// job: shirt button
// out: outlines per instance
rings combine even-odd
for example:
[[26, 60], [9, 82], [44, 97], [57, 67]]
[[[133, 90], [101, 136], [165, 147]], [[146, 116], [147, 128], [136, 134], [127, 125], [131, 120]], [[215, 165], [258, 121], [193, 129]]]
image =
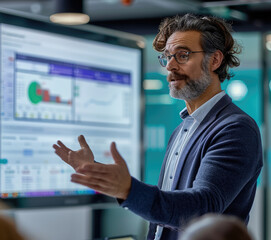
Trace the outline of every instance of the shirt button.
[[128, 207], [124, 207], [125, 210], [129, 210], [129, 208]]
[[189, 129], [184, 129], [184, 132], [187, 132], [188, 130]]
[[178, 152], [175, 152], [175, 155], [178, 155]]
[[174, 177], [170, 176], [170, 180], [171, 179]]

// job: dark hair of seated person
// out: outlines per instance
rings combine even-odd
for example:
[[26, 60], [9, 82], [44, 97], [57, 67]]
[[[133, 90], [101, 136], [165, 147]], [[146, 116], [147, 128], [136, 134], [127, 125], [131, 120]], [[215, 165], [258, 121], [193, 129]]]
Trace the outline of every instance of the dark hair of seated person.
[[12, 221], [12, 220], [6, 217], [2, 216], [0, 216], [0, 239], [3, 240], [24, 240], [24, 239], [18, 231], [15, 225]]
[[198, 218], [190, 223], [184, 231], [179, 238], [179, 240], [253, 240], [247, 229], [246, 225], [238, 218], [233, 216], [225, 215], [211, 214], [207, 214]]
[[[0, 240], [25, 240], [25, 239], [18, 230], [15, 224], [12, 219], [7, 216], [3, 214], [0, 214], [0, 235]], [[0, 213], [1, 213], [2, 210], [7, 210], [8, 208], [7, 206], [0, 201]]]

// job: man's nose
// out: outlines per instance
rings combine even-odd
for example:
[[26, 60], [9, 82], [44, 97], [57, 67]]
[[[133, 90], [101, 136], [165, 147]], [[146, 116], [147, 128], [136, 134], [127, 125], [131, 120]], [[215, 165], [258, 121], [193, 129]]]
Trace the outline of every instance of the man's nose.
[[169, 59], [168, 59], [166, 67], [167, 70], [170, 71], [177, 70], [179, 66], [179, 65], [174, 57], [173, 56]]

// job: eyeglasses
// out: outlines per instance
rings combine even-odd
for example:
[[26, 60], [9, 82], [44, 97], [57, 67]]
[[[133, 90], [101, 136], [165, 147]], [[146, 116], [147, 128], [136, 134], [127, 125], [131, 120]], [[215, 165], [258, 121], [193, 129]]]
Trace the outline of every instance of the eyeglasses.
[[165, 53], [164, 53], [159, 56], [158, 55], [159, 63], [160, 63], [162, 67], [166, 67], [167, 63], [171, 60], [172, 57], [174, 57], [177, 63], [182, 64], [186, 63], [189, 59], [189, 55], [192, 53], [196, 53], [205, 52], [203, 51], [185, 51], [181, 50], [183, 51], [178, 51], [174, 54], [170, 55], [165, 55]]

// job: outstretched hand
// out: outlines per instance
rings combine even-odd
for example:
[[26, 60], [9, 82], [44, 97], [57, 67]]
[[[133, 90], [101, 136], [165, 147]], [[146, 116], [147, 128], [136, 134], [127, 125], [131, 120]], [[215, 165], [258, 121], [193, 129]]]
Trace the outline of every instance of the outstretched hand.
[[53, 147], [55, 149], [55, 153], [64, 161], [74, 168], [77, 171], [78, 168], [81, 167], [87, 163], [93, 163], [94, 161], [94, 156], [85, 139], [83, 135], [79, 135], [78, 139], [81, 149], [74, 151], [65, 146], [61, 141], [57, 141], [57, 144], [54, 144]]
[[97, 191], [104, 194], [121, 199], [125, 200], [128, 196], [131, 186], [131, 177], [126, 163], [116, 148], [116, 144], [113, 142], [111, 145], [110, 150], [115, 163], [113, 164], [103, 164], [91, 163], [85, 164], [77, 168], [77, 173], [73, 174], [71, 181], [77, 183], [81, 184]]

